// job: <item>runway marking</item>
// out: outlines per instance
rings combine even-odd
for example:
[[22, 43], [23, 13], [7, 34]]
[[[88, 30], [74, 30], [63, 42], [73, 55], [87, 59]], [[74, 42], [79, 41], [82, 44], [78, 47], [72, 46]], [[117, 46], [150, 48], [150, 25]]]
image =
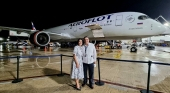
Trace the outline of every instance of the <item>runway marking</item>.
[[49, 64], [61, 63], [62, 62], [55, 62], [51, 63], [51, 61]]
[[10, 82], [0, 82], [0, 84], [8, 84], [12, 82]]
[[48, 65], [50, 62], [50, 57], [48, 57], [49, 59], [48, 63], [43, 67], [38, 64], [37, 60], [39, 57], [36, 58], [36, 63], [39, 68], [43, 68], [47, 66], [48, 66]]
[[[39, 65], [37, 59], [40, 57], [37, 57], [36, 60], [36, 65], [40, 68], [44, 68], [48, 66], [50, 64], [57, 64], [62, 62], [53, 62], [51, 63], [50, 57], [47, 58], [49, 58], [48, 62], [45, 66], [41, 66]], [[68, 63], [70, 61], [65, 60], [67, 61], [63, 61], [63, 63]]]

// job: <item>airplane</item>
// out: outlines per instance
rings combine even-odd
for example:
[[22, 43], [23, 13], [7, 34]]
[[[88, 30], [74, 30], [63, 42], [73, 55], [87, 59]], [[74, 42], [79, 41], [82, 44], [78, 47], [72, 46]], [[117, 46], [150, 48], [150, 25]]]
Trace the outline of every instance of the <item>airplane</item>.
[[[116, 13], [112, 13], [95, 17], [67, 24], [47, 29], [41, 31], [34, 29], [34, 32], [33, 30], [20, 28], [8, 27], [0, 26], [0, 29], [5, 30], [11, 30], [15, 31], [19, 33], [24, 32], [30, 34], [29, 39], [31, 43], [37, 46], [42, 47], [46, 46], [50, 41], [61, 42], [72, 42], [77, 41], [78, 38], [81, 38], [85, 36], [88, 36], [90, 40], [100, 41], [103, 40], [116, 40], [135, 39], [140, 38], [149, 37], [161, 34], [165, 32], [167, 30], [164, 25], [163, 25], [155, 20], [150, 18], [146, 14], [138, 12], [120, 12]], [[136, 52], [137, 48], [134, 46], [131, 47], [131, 52]]]

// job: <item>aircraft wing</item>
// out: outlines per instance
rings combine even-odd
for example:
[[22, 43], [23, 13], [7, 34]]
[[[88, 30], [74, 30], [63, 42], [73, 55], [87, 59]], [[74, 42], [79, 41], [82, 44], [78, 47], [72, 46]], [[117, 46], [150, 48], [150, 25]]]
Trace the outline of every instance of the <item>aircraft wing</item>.
[[63, 33], [54, 33], [48, 32], [50, 33], [47, 32], [49, 35], [53, 37], [53, 36], [61, 39], [65, 38], [63, 39], [68, 38], [69, 39], [73, 37], [74, 36], [69, 35], [71, 34]]
[[[18, 28], [10, 27], [0, 26], [0, 31], [3, 30], [7, 30], [16, 31], [18, 35], [19, 34], [22, 32], [30, 34], [34, 32], [39, 31], [37, 30], [28, 29]], [[59, 38], [71, 38], [71, 36], [69, 34], [65, 33], [58, 33], [60, 34], [48, 32], [47, 33], [52, 36], [57, 36]]]
[[30, 34], [30, 33], [38, 31], [38, 30], [25, 29], [21, 28], [8, 27], [0, 26], [0, 30], [9, 30], [16, 31], [18, 33], [24, 32]]
[[91, 29], [92, 32], [94, 37], [104, 37], [103, 31], [101, 26], [97, 24], [93, 24], [93, 25], [84, 26], [87, 27], [90, 29]]

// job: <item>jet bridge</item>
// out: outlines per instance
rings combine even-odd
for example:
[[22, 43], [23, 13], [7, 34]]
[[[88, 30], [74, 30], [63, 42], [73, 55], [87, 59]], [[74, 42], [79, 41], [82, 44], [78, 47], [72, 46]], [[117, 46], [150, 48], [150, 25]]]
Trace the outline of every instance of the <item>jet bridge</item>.
[[[165, 34], [170, 35], [170, 23], [161, 15], [156, 18], [154, 19], [158, 22], [159, 22], [167, 27], [167, 31], [162, 34], [167, 35]], [[160, 20], [161, 17], [162, 20]], [[165, 22], [162, 22], [163, 21]]]
[[[161, 15], [156, 18], [155, 19], [155, 20], [163, 25], [165, 25], [167, 27], [167, 31], [166, 31], [163, 33], [157, 36], [161, 36], [170, 35], [170, 23]], [[150, 43], [153, 43], [151, 41], [151, 37], [148, 38]]]
[[[155, 19], [155, 20], [168, 27], [169, 29], [170, 27], [170, 23], [161, 15], [156, 18]], [[158, 19], [162, 18], [165, 22], [164, 24]]]

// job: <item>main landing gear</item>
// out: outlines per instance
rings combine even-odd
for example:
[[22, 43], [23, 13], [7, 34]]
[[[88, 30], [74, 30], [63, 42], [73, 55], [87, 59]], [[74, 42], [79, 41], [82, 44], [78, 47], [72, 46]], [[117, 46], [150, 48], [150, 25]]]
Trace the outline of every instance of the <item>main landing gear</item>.
[[134, 46], [133, 45], [130, 49], [130, 52], [137, 52], [137, 48]]

